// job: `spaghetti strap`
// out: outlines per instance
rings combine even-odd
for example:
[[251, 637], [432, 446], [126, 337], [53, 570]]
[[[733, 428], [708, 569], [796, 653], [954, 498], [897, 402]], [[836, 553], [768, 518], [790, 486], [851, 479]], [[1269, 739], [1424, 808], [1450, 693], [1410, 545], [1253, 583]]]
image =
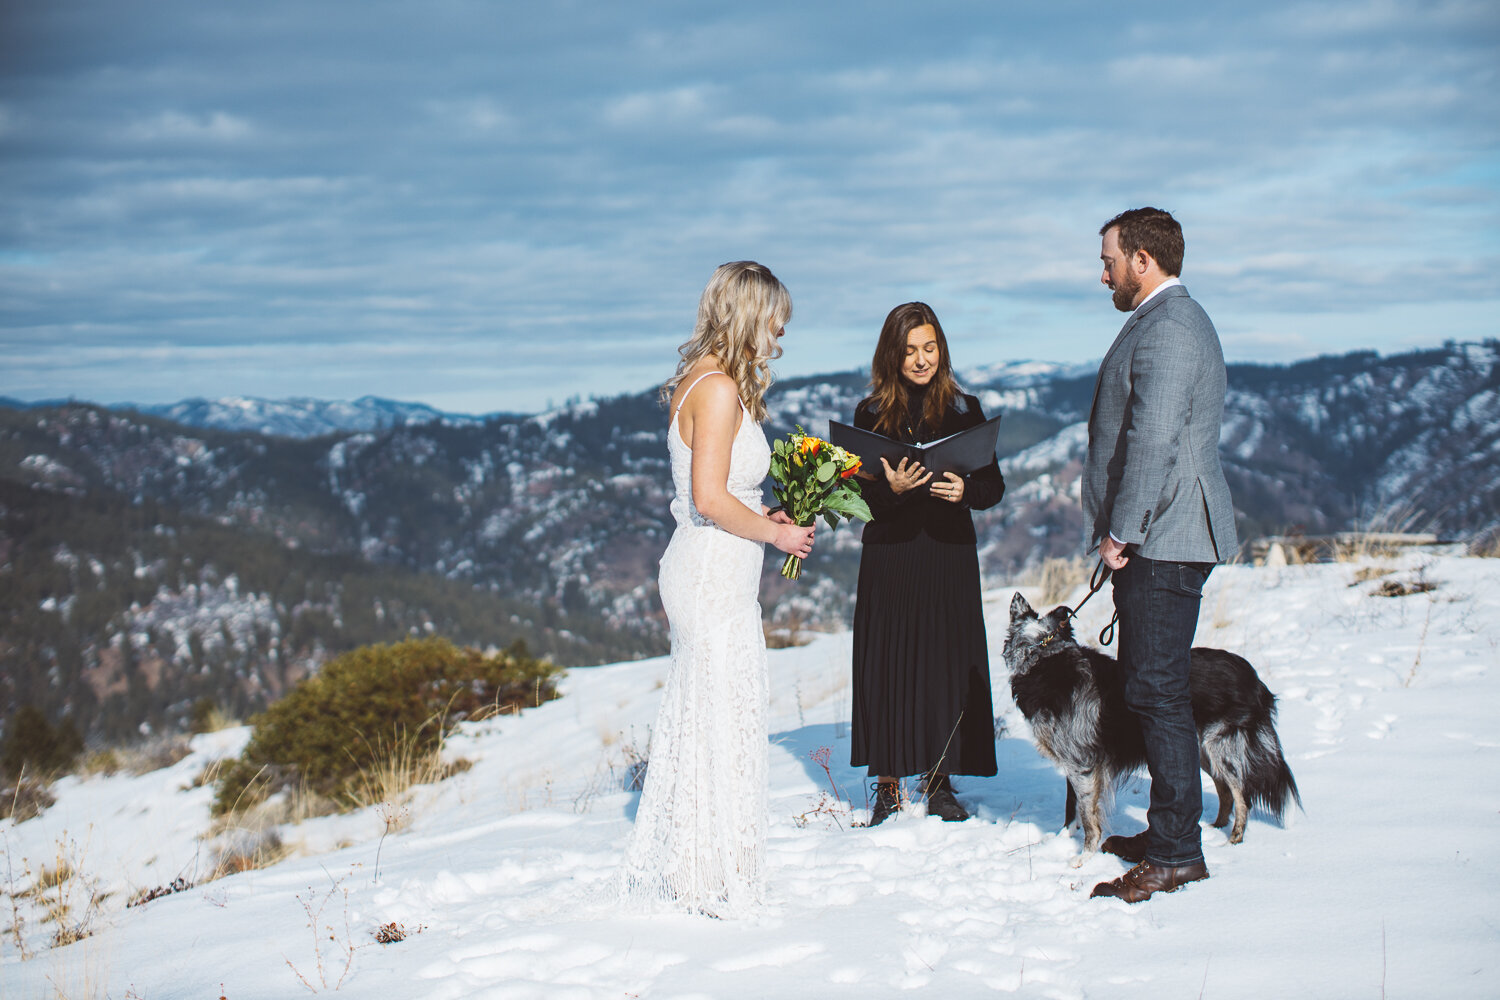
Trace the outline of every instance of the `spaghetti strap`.
[[[684, 392], [682, 397], [674, 411], [674, 416], [680, 411], [692, 389], [705, 378], [715, 374], [722, 375], [729, 377], [727, 373], [720, 371], [710, 371], [702, 374], [689, 385], [688, 389]], [[743, 401], [741, 401], [742, 409], [744, 408]]]

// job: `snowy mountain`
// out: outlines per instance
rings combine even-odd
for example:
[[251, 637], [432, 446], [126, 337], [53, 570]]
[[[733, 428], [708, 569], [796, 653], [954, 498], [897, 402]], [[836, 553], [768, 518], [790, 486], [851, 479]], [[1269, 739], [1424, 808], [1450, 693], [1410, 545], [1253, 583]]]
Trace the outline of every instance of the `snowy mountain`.
[[[160, 418], [81, 405], [0, 411], [0, 574], [0, 717], [27, 703], [117, 732], [180, 720], [197, 696], [252, 710], [335, 651], [432, 629], [462, 642], [505, 645], [516, 637], [570, 665], [657, 654], [665, 649], [665, 626], [655, 592], [655, 566], [671, 532], [665, 421], [653, 391], [576, 403], [540, 414], [393, 426], [307, 438], [190, 427]], [[1367, 352], [1279, 366], [1232, 365], [1221, 446], [1244, 540], [1287, 531], [1320, 534], [1355, 527], [1409, 527], [1457, 540], [1485, 539], [1500, 528], [1500, 341], [1383, 357]], [[1051, 558], [1077, 558], [1083, 549], [1077, 489], [1094, 373], [1086, 368], [1015, 362], [966, 371], [963, 378], [988, 412], [1004, 412], [999, 448], [1009, 491], [999, 507], [975, 516], [987, 579], [1010, 578]], [[859, 550], [857, 526], [822, 535], [801, 582], [785, 582], [769, 559], [761, 593], [771, 629], [840, 629], [851, 613]], [[855, 372], [782, 381], [771, 391], [768, 433], [825, 432], [828, 419], [848, 419], [865, 388], [865, 375]], [[224, 631], [212, 623], [226, 614], [236, 624]]]
[[111, 409], [130, 410], [163, 418], [186, 426], [232, 431], [250, 431], [268, 435], [299, 438], [314, 437], [350, 431], [366, 431], [438, 423], [454, 426], [473, 426], [483, 422], [483, 417], [446, 413], [420, 403], [401, 402], [372, 396], [365, 396], [351, 402], [298, 398], [271, 400], [250, 397], [196, 398], [169, 404], [147, 405], [121, 404]]
[[[313, 992], [383, 1000], [482, 998], [774, 997], [831, 999], [899, 996], [1084, 998], [1491, 997], [1497, 973], [1494, 888], [1500, 880], [1492, 777], [1500, 770], [1500, 662], [1500, 559], [1464, 557], [1452, 546], [1353, 562], [1271, 568], [1222, 566], [1208, 579], [1197, 642], [1244, 653], [1279, 700], [1278, 730], [1306, 806], [1282, 829], [1256, 812], [1240, 845], [1204, 824], [1204, 848], [1211, 879], [1136, 906], [1088, 897], [1092, 886], [1125, 870], [1119, 859], [1099, 854], [1075, 869], [1080, 835], [1062, 831], [1063, 779], [1038, 753], [1011, 702], [1000, 653], [1011, 586], [985, 595], [997, 724], [998, 776], [954, 780], [972, 820], [945, 824], [915, 806], [875, 829], [853, 826], [868, 817], [863, 775], [849, 767], [849, 637], [841, 634], [771, 654], [769, 906], [749, 921], [620, 912], [606, 888], [630, 830], [639, 793], [625, 790], [632, 755], [645, 754], [667, 664], [660, 658], [571, 672], [560, 699], [516, 717], [466, 725], [447, 753], [474, 766], [405, 800], [350, 814], [261, 829], [213, 827], [200, 774], [244, 743], [244, 729], [196, 737], [191, 757], [149, 774], [62, 780], [53, 807], [28, 822], [0, 821], [4, 866], [0, 975], [5, 997], [282, 998]], [[280, 844], [286, 860], [207, 881], [227, 838]], [[1132, 833], [1145, 825], [1145, 776], [1126, 782], [1105, 818], [1110, 832]], [[62, 897], [90, 936], [52, 949], [48, 904]], [[1078, 633], [1094, 636], [1109, 614], [1104, 601], [1084, 607]], [[387, 834], [386, 815], [409, 817], [409, 828]], [[1205, 816], [1215, 813], [1214, 788], [1205, 782]]]

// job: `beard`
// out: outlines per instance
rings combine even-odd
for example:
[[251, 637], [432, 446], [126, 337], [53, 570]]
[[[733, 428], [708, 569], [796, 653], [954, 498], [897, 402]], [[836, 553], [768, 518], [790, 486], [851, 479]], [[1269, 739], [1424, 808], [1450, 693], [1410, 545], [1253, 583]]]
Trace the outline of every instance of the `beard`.
[[1142, 286], [1138, 277], [1131, 272], [1127, 272], [1123, 281], [1116, 285], [1112, 293], [1112, 301], [1117, 310], [1123, 312], [1133, 312], [1135, 298]]

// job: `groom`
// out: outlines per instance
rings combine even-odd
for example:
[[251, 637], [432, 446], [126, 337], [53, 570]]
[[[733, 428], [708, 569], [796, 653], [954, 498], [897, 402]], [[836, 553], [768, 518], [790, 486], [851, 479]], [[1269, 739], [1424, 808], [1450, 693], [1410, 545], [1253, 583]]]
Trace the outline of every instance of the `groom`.
[[1189, 663], [1203, 586], [1214, 564], [1238, 550], [1233, 509], [1217, 450], [1227, 380], [1221, 347], [1212, 321], [1179, 281], [1184, 245], [1180, 224], [1166, 211], [1144, 207], [1122, 213], [1102, 226], [1103, 283], [1112, 291], [1115, 308], [1131, 314], [1101, 364], [1095, 388], [1082, 490], [1086, 539], [1113, 573], [1114, 600], [1119, 619], [1119, 663], [1125, 679], [1125, 701], [1140, 720], [1151, 781], [1147, 831], [1108, 838], [1101, 849], [1138, 864], [1121, 878], [1098, 884], [1091, 894], [1136, 902], [1208, 877], [1200, 842], [1201, 793], [1198, 740], [1191, 705]]

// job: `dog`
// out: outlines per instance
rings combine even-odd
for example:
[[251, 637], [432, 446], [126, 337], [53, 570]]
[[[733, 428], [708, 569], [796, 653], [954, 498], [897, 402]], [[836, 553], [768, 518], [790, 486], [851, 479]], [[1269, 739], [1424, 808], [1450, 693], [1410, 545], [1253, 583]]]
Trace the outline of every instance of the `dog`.
[[[1018, 592], [1011, 602], [1009, 627], [1003, 651], [1015, 703], [1030, 724], [1039, 750], [1063, 771], [1068, 783], [1068, 806], [1064, 827], [1071, 824], [1075, 797], [1084, 834], [1084, 851], [1073, 863], [1079, 867], [1100, 849], [1102, 807], [1119, 780], [1145, 764], [1145, 748], [1138, 720], [1125, 702], [1123, 673], [1109, 654], [1077, 644], [1071, 631], [1071, 609], [1061, 606], [1041, 617]], [[1258, 806], [1280, 822], [1290, 802], [1301, 808], [1300, 795], [1274, 729], [1275, 699], [1246, 660], [1224, 649], [1192, 648], [1190, 681], [1193, 714], [1198, 729], [1201, 768], [1213, 779], [1220, 804], [1213, 826], [1223, 828], [1234, 813], [1229, 842], [1242, 842], [1250, 805]]]

